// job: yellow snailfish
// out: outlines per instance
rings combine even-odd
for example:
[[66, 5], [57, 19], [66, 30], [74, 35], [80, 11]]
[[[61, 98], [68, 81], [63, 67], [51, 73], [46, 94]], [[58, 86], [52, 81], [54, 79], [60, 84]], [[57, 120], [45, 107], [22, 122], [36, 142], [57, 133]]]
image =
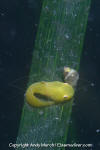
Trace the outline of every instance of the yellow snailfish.
[[[62, 102], [70, 100], [73, 96], [74, 94], [74, 90], [72, 86], [70, 84], [57, 81], [50, 82], [40, 81], [42, 82], [37, 82], [29, 86], [29, 87], [26, 92], [25, 97], [26, 95], [26, 99], [28, 103], [29, 104], [34, 107], [39, 107], [48, 106]], [[39, 98], [43, 96], [45, 97], [49, 100], [44, 100], [44, 98], [40, 99], [42, 98]]]

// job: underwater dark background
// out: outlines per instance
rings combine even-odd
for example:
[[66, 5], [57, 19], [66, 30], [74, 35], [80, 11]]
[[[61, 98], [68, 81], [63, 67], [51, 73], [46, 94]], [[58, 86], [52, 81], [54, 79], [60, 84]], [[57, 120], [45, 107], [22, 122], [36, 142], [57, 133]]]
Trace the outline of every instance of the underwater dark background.
[[[35, 38], [39, 20], [40, 12], [41, 12], [42, 0], [16, 0], [18, 1], [12, 0], [10, 1], [6, 0], [2, 0], [0, 3], [0, 87], [0, 103], [1, 101], [0, 108], [0, 150], [9, 150], [8, 145], [10, 142], [15, 143], [18, 131], [20, 118], [22, 109], [23, 103], [20, 99], [24, 99], [24, 95], [28, 78], [32, 56]], [[80, 79], [77, 88], [75, 98], [75, 105], [73, 106], [72, 119], [71, 127], [74, 121], [75, 128], [75, 132], [77, 133], [77, 137], [74, 137], [77, 139], [76, 143], [89, 143], [93, 144], [92, 150], [100, 150], [100, 1], [96, 0], [92, 0], [91, 7], [89, 14], [87, 28], [84, 43], [83, 53], [82, 53], [80, 69], [79, 71], [80, 75]], [[75, 141], [69, 135], [69, 143]]]

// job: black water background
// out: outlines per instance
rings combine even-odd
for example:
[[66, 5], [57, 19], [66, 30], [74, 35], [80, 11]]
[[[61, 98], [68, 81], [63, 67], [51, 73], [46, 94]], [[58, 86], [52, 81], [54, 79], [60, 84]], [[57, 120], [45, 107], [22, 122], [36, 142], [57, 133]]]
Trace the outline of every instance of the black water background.
[[19, 100], [23, 99], [24, 102], [24, 93], [26, 89], [26, 84], [28, 80], [28, 76], [30, 68], [30, 64], [31, 64], [34, 42], [38, 25], [42, 2], [41, 0], [10, 0], [12, 1], [7, 0], [3, 0], [1, 1], [0, 2], [0, 82], [0, 96], [0, 103], [1, 101], [0, 108], [0, 150], [5, 150], [9, 149], [7, 145], [11, 142], [15, 143], [18, 131], [19, 124], [23, 102]]
[[[0, 77], [1, 81], [0, 84], [1, 88], [0, 93], [0, 120], [1, 118], [0, 125], [0, 144], [1, 150], [7, 150], [10, 142], [15, 143], [18, 130], [21, 110], [23, 103], [19, 101], [23, 97], [28, 77], [29, 69], [31, 62], [32, 54], [34, 45], [34, 41], [36, 33], [39, 17], [41, 5], [41, 0], [28, 1], [22, 0], [23, 1], [16, 0], [18, 1], [12, 0], [9, 2], [8, 0], [4, 0], [0, 2]], [[73, 106], [73, 111], [72, 116], [75, 120], [76, 127], [76, 131], [78, 136], [77, 138], [77, 142], [82, 143], [92, 143], [96, 146], [94, 150], [99, 150], [100, 140], [100, 133], [97, 132], [100, 127], [100, 102], [99, 98], [100, 94], [100, 51], [100, 8], [100, 1], [96, 0], [92, 0], [92, 4], [88, 21], [88, 25], [84, 45], [84, 50], [82, 56], [80, 70], [80, 79], [77, 90], [76, 97], [75, 106]], [[70, 142], [75, 139], [69, 139]]]

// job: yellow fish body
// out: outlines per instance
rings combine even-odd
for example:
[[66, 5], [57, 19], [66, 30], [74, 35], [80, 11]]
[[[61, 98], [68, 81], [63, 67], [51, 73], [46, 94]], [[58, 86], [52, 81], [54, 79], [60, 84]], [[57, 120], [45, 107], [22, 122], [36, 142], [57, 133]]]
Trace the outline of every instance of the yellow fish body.
[[[48, 106], [62, 102], [70, 100], [73, 96], [74, 94], [74, 90], [72, 86], [70, 84], [57, 81], [50, 82], [40, 81], [42, 82], [37, 82], [33, 84], [30, 86], [29, 87], [26, 92], [25, 97], [26, 95], [26, 99], [29, 104], [34, 107], [39, 107]], [[40, 97], [47, 97], [45, 98], [50, 100], [44, 100], [44, 98], [41, 99]]]

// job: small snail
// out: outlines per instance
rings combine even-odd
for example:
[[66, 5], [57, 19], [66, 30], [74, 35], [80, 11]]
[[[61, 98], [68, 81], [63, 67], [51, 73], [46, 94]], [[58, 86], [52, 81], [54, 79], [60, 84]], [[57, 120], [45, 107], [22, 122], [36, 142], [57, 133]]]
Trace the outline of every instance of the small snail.
[[77, 71], [68, 67], [64, 67], [64, 82], [70, 83], [69, 84], [73, 87], [75, 87], [77, 84], [79, 77], [79, 75]]

